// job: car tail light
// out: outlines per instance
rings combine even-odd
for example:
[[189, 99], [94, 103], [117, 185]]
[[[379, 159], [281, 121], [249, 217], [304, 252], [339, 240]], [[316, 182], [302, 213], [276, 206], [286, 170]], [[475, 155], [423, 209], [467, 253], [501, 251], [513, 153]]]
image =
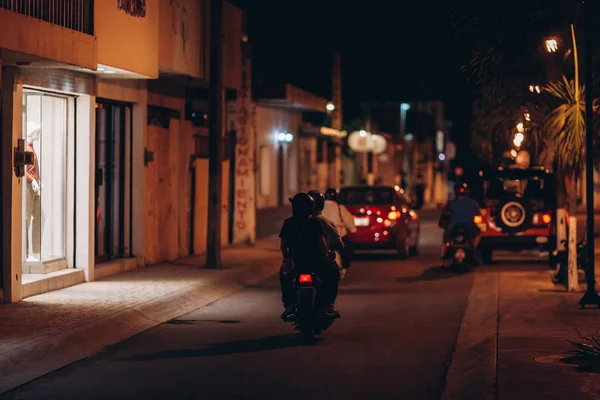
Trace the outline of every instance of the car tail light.
[[400, 212], [396, 210], [397, 211], [392, 211], [388, 213], [387, 219], [391, 221], [394, 221], [400, 218]]
[[312, 278], [311, 274], [300, 274], [299, 278], [299, 282], [302, 283], [312, 283]]
[[480, 215], [476, 215], [473, 220], [475, 224], [482, 224], [483, 220], [483, 217]]
[[549, 224], [552, 220], [552, 218], [551, 214], [544, 214], [543, 213], [542, 220], [545, 224]]

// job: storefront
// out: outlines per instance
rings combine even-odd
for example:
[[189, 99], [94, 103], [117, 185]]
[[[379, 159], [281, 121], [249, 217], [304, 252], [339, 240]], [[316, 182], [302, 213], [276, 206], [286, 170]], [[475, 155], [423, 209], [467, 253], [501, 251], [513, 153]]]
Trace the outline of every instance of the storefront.
[[[93, 254], [91, 250], [93, 227], [90, 217], [92, 210], [92, 198], [93, 132], [92, 128], [95, 80], [92, 76], [69, 71], [9, 67], [3, 69], [4, 87], [13, 97], [3, 96], [4, 116], [12, 115], [12, 120], [3, 122], [4, 132], [12, 132], [12, 147], [19, 148], [20, 143], [32, 162], [24, 166], [23, 175], [16, 169], [12, 168], [9, 175], [4, 169], [4, 186], [3, 197], [5, 217], [8, 221], [3, 221], [3, 235], [10, 231], [10, 243], [4, 242], [3, 251], [4, 281], [6, 289], [5, 300], [14, 301], [54, 289], [70, 286], [93, 278]], [[3, 155], [13, 148], [6, 149], [6, 140], [3, 144]]]

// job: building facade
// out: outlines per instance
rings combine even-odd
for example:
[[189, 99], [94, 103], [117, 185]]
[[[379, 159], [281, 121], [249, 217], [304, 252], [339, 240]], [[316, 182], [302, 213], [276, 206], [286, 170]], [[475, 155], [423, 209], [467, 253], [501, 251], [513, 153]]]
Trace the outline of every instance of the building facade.
[[[206, 107], [208, 80], [208, 0], [149, 0], [135, 3], [144, 7], [122, 7], [115, 1], [69, 0], [40, 4], [31, 0], [18, 0], [13, 2], [0, 2], [0, 121], [2, 144], [0, 192], [2, 205], [1, 228], [1, 298], [6, 302], [96, 279], [133, 268], [204, 251], [206, 247], [208, 164], [207, 127], [198, 117]], [[241, 89], [243, 13], [226, 2], [224, 6], [224, 88], [235, 93]], [[222, 231], [224, 242], [229, 239], [229, 162], [226, 156], [223, 170], [224, 214]], [[223, 146], [229, 144], [224, 132]]]

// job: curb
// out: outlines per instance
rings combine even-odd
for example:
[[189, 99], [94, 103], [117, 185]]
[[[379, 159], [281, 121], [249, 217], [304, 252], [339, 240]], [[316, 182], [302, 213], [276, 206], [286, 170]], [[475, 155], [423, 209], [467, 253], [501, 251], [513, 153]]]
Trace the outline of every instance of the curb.
[[446, 377], [447, 384], [442, 396], [443, 400], [465, 399], [492, 400], [497, 398], [497, 360], [499, 277], [497, 272], [487, 272], [475, 273], [472, 289], [469, 294], [467, 305]]
[[223, 270], [223, 273], [208, 282], [192, 283], [184, 289], [172, 292], [158, 299], [154, 299], [64, 333], [23, 346], [3, 355], [0, 359], [0, 395], [37, 378], [102, 351], [105, 347], [116, 344], [154, 327], [230, 295], [246, 287], [263, 281], [276, 274], [280, 265], [275, 261], [280, 255], [274, 256], [256, 264], [242, 270], [236, 269]]

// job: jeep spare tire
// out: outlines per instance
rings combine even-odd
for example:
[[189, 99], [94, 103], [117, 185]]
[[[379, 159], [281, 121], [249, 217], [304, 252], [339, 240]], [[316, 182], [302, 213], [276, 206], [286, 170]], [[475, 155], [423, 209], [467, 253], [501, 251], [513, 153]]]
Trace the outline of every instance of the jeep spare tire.
[[503, 232], [510, 233], [518, 233], [527, 230], [531, 225], [532, 217], [532, 213], [526, 202], [521, 198], [515, 196], [511, 196], [500, 201], [497, 205], [495, 223]]

